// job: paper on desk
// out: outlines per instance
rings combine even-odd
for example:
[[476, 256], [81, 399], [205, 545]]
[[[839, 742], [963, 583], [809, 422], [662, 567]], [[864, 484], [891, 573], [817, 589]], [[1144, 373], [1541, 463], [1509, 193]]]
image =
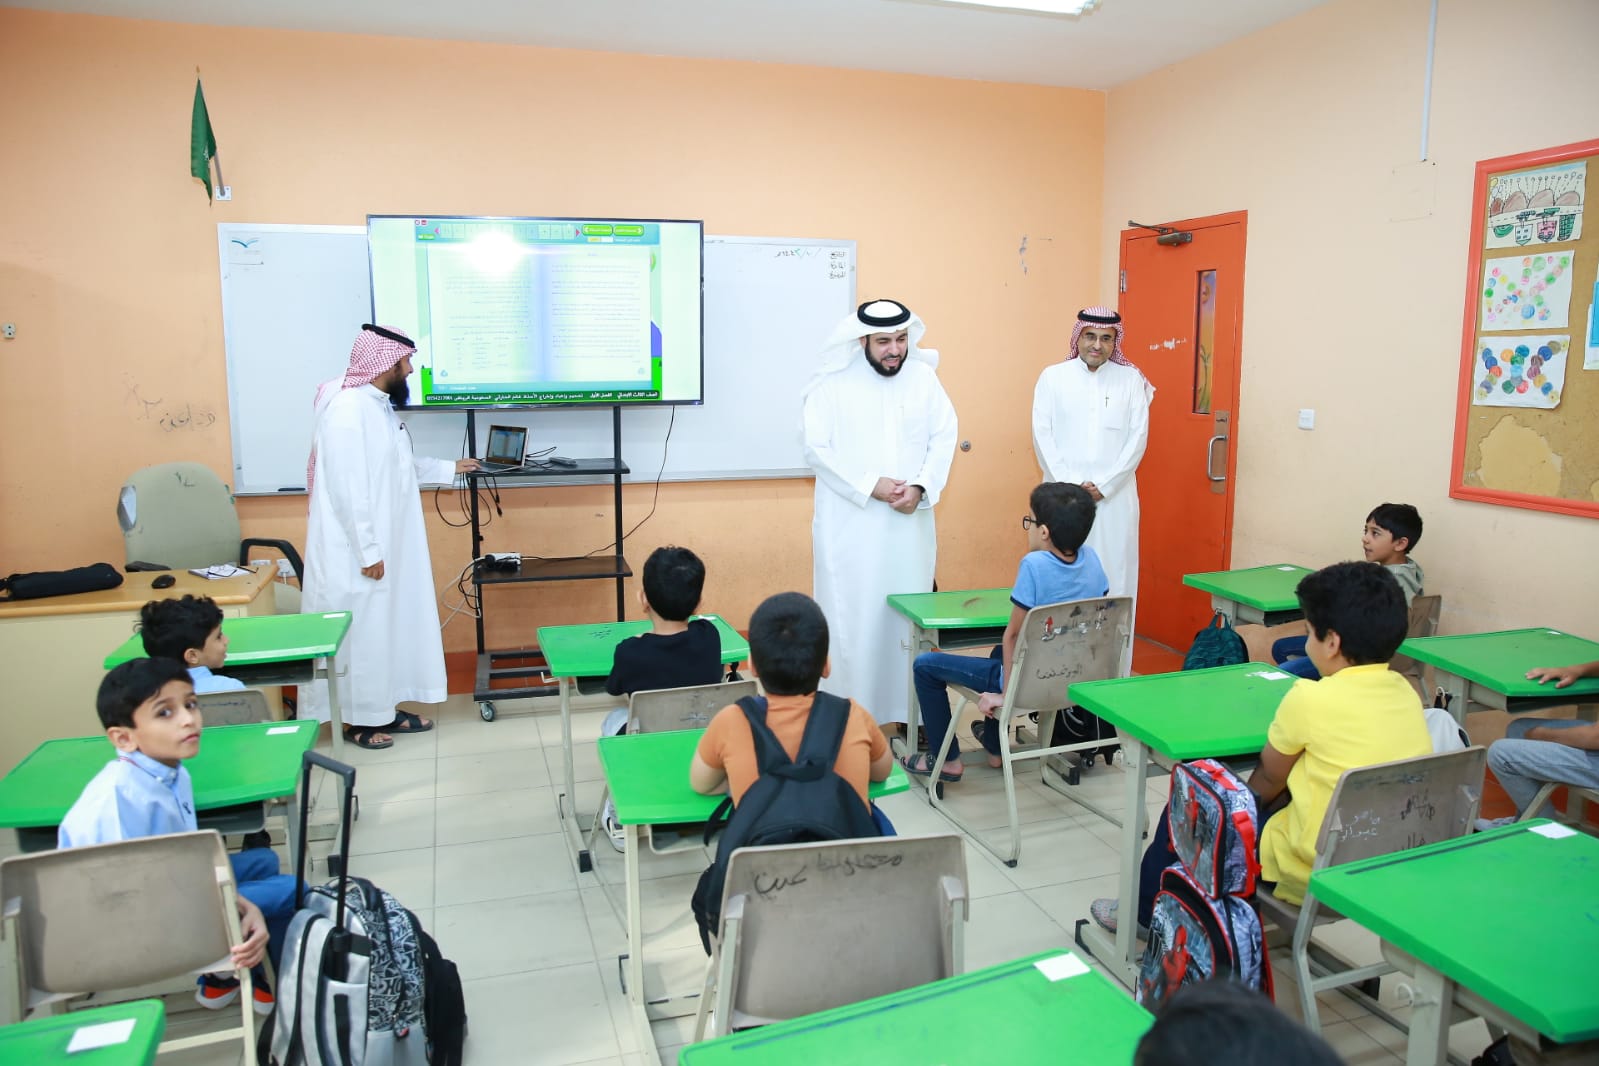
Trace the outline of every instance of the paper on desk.
[[1247, 676], [1252, 676], [1259, 677], [1266, 680], [1281, 680], [1292, 676], [1285, 672], [1270, 670], [1262, 670], [1253, 672]]
[[125, 1043], [131, 1038], [135, 1025], [135, 1019], [129, 1018], [115, 1021], [81, 1027], [74, 1032], [66, 1049], [68, 1054]]
[[296, 733], [298, 730], [297, 726], [287, 725], [283, 726], [270, 727], [266, 732], [267, 736], [291, 733]]
[[219, 564], [208, 567], [189, 569], [191, 574], [213, 580], [233, 577], [251, 573], [248, 569], [231, 564]]
[[1531, 827], [1530, 831], [1544, 836], [1551, 839], [1559, 839], [1576, 835], [1576, 830], [1566, 826], [1554, 823]]
[[1036, 961], [1034, 966], [1052, 982], [1089, 973], [1089, 967], [1073, 954], [1067, 953], [1047, 959]]
[[1280, 571], [1288, 572], [1295, 571], [1297, 567], [1290, 565], [1281, 565], [1276, 568]]

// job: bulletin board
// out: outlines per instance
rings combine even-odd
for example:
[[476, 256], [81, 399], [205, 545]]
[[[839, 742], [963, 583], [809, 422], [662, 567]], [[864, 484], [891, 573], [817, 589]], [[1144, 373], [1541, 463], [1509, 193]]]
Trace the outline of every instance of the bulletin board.
[[1462, 359], [1450, 493], [1454, 498], [1599, 518], [1599, 301], [1599, 214], [1592, 205], [1599, 188], [1599, 139], [1477, 163], [1463, 324]]

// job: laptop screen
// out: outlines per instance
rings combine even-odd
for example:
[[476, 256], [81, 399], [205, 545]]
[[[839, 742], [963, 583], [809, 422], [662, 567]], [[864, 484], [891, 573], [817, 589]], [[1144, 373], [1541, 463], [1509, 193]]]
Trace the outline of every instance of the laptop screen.
[[521, 427], [491, 426], [489, 430], [485, 459], [491, 463], [521, 465], [525, 460], [527, 428]]

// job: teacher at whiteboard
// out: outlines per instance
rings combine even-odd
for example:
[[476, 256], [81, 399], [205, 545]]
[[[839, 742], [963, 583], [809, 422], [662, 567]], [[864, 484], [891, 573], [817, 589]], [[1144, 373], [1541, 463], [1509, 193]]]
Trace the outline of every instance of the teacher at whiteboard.
[[[368, 324], [357, 335], [345, 374], [320, 385], [316, 393], [314, 441], [307, 471], [310, 504], [302, 611], [309, 613], [349, 610], [352, 623], [339, 653], [335, 680], [347, 738], [364, 749], [390, 748], [393, 734], [426, 732], [434, 722], [398, 708], [400, 702], [441, 703], [447, 698], [446, 677], [430, 559], [419, 494], [420, 483], [450, 484], [457, 475], [477, 468], [476, 461], [417, 458], [395, 408], [406, 405], [414, 343], [399, 331]], [[303, 699], [308, 713], [325, 722], [330, 716], [327, 689], [320, 683], [308, 686]]]
[[864, 302], [833, 334], [821, 368], [803, 391], [804, 456], [816, 476], [813, 527], [813, 594], [824, 610], [831, 631], [829, 690], [856, 700], [881, 723], [906, 721], [908, 658], [905, 621], [886, 605], [888, 594], [931, 591], [937, 555], [933, 509], [947, 480], [957, 438], [957, 415], [935, 372], [939, 353], [917, 347], [926, 328], [920, 318], [896, 300]]

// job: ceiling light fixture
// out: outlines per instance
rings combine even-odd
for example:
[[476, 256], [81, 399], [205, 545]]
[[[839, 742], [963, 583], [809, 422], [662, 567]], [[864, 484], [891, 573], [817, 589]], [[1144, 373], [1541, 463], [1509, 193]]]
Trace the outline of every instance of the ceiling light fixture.
[[1030, 13], [1077, 17], [1088, 14], [1100, 6], [1101, 0], [943, 0], [959, 6], [972, 6]]

